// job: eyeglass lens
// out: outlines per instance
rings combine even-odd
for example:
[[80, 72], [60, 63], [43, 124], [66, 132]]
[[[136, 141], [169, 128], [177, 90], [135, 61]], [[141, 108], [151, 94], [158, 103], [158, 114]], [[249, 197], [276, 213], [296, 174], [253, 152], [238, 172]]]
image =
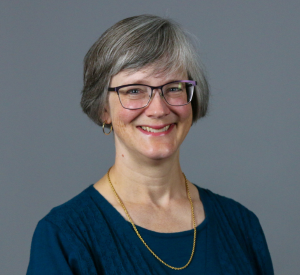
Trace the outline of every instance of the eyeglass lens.
[[[147, 86], [139, 85], [134, 85], [130, 86], [123, 87], [119, 89], [119, 96], [121, 104], [124, 108], [133, 109], [137, 109], [145, 107], [150, 102], [151, 96], [152, 88]], [[194, 89], [193, 85], [189, 83], [179, 82], [174, 82], [163, 86], [162, 91], [163, 89], [163, 95], [165, 100], [169, 105], [176, 106], [181, 106], [186, 104], [191, 101]]]

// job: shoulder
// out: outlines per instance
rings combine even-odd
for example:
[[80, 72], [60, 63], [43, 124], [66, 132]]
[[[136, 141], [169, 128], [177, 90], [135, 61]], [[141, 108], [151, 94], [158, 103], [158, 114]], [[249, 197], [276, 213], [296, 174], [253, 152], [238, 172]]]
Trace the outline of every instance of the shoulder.
[[245, 268], [246, 269], [238, 274], [245, 274], [244, 271], [252, 268], [256, 270], [253, 274], [274, 274], [273, 270], [271, 257], [268, 248], [264, 233], [257, 217], [252, 211], [233, 199], [222, 196], [204, 188], [198, 187], [199, 194], [203, 204], [209, 228], [209, 232], [212, 242], [212, 246], [216, 247], [218, 252], [219, 257], [221, 257], [223, 264], [227, 265], [231, 260], [234, 261], [234, 266], [238, 265]]
[[100, 226], [102, 226], [105, 221], [101, 216], [101, 212], [93, 196], [93, 187], [90, 186], [68, 201], [60, 205], [55, 207], [43, 218], [39, 221], [34, 234], [35, 240], [48, 239], [56, 240], [57, 243], [64, 243], [65, 246], [69, 245], [79, 247], [81, 247], [83, 244], [92, 243], [90, 230], [96, 226], [98, 230]]
[[253, 213], [253, 212], [243, 205], [235, 200], [222, 195], [220, 195], [209, 190], [204, 188], [198, 187], [199, 192], [202, 197], [201, 199], [205, 200], [209, 204], [214, 207], [214, 210], [218, 210], [224, 212], [230, 212], [230, 214], [243, 215], [248, 215], [254, 218], [257, 216]]
[[243, 205], [235, 200], [215, 193], [209, 190], [204, 188], [198, 187], [199, 193], [204, 206], [205, 210], [209, 216], [213, 217], [218, 226], [224, 227], [228, 228], [229, 227], [236, 232], [244, 234], [255, 235], [259, 232], [262, 232], [261, 226], [258, 217], [253, 212]]
[[240, 244], [245, 242], [247, 246], [254, 246], [257, 248], [266, 247], [266, 243], [264, 234], [259, 220], [257, 216], [250, 210], [238, 202], [233, 199], [222, 196], [211, 191], [203, 188], [199, 188], [200, 197], [202, 195], [205, 211], [207, 208], [209, 219], [219, 231], [222, 231], [224, 235], [230, 236], [236, 238]]
[[[91, 248], [93, 244], [93, 239], [90, 228], [94, 221], [92, 217], [95, 217], [94, 213], [96, 207], [89, 193], [89, 187], [78, 195], [65, 203], [52, 209], [44, 218], [40, 220], [36, 227], [32, 240], [30, 256], [30, 263], [28, 269], [28, 274], [40, 274], [41, 270], [45, 271], [48, 274], [83, 274], [82, 270], [89, 270], [87, 274], [97, 274], [91, 271], [94, 267], [92, 258], [90, 254]], [[46, 266], [47, 271], [44, 270]]]
[[96, 207], [90, 195], [91, 190], [92, 186], [90, 186], [68, 201], [60, 205], [53, 208], [39, 223], [51, 224], [54, 226], [61, 228], [72, 227], [76, 224], [82, 223], [86, 222], [88, 215], [85, 215]]
[[230, 240], [229, 245], [236, 249], [241, 248], [243, 252], [247, 254], [263, 273], [261, 274], [274, 274], [272, 264], [271, 258], [264, 233], [257, 216], [250, 210], [237, 201], [215, 193], [207, 189], [198, 187], [199, 193], [204, 205], [205, 211], [207, 210], [212, 230], [219, 241], [223, 246], [226, 241]]

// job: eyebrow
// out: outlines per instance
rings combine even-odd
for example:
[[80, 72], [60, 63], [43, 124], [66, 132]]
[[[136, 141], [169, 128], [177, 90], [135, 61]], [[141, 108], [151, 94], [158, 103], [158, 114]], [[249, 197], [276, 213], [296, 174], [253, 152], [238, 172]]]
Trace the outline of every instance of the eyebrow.
[[[143, 85], [152, 86], [154, 85], [150, 85], [146, 80], [146, 82], [142, 80], [139, 80], [131, 82], [127, 84], [124, 84], [118, 86], [129, 85]], [[164, 84], [160, 85], [158, 86], [160, 86], [173, 82], [184, 80], [187, 80], [185, 79], [171, 79], [167, 81]]]

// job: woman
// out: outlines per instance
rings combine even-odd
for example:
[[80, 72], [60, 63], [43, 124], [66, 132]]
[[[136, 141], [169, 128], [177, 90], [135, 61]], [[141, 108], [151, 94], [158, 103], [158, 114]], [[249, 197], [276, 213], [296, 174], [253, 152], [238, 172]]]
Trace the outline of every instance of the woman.
[[266, 241], [257, 217], [243, 206], [232, 200], [215, 194], [208, 190], [196, 186], [187, 180], [181, 169], [179, 161], [179, 148], [188, 133], [192, 123], [206, 114], [208, 99], [208, 86], [204, 75], [197, 62], [195, 51], [183, 30], [173, 21], [150, 15], [143, 15], [124, 19], [107, 30], [90, 49], [85, 58], [84, 81], [81, 105], [85, 113], [96, 123], [102, 126], [105, 134], [113, 134], [115, 139], [116, 156], [114, 165], [99, 181], [68, 202], [54, 209], [38, 224], [33, 239], [28, 274], [244, 274], [273, 274], [272, 264]]

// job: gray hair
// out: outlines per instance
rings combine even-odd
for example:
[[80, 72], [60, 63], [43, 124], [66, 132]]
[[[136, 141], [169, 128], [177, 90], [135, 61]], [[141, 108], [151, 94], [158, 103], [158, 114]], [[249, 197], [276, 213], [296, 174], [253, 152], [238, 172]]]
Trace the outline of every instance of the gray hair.
[[203, 70], [200, 65], [196, 51], [190, 39], [187, 34], [177, 23], [172, 20], [150, 15], [141, 15], [123, 19], [105, 31], [102, 35], [92, 46], [89, 50], [84, 59], [84, 86], [82, 92], [81, 106], [83, 110], [97, 125], [103, 125], [102, 117], [108, 96], [108, 87], [111, 77], [126, 69], [127, 70], [137, 71], [146, 66], [154, 65], [155, 69], [154, 73], [163, 72], [168, 74], [177, 71], [179, 69], [186, 70], [189, 80], [196, 80], [197, 84], [192, 101], [193, 119], [193, 123], [206, 114], [208, 105], [209, 95], [209, 87]]

